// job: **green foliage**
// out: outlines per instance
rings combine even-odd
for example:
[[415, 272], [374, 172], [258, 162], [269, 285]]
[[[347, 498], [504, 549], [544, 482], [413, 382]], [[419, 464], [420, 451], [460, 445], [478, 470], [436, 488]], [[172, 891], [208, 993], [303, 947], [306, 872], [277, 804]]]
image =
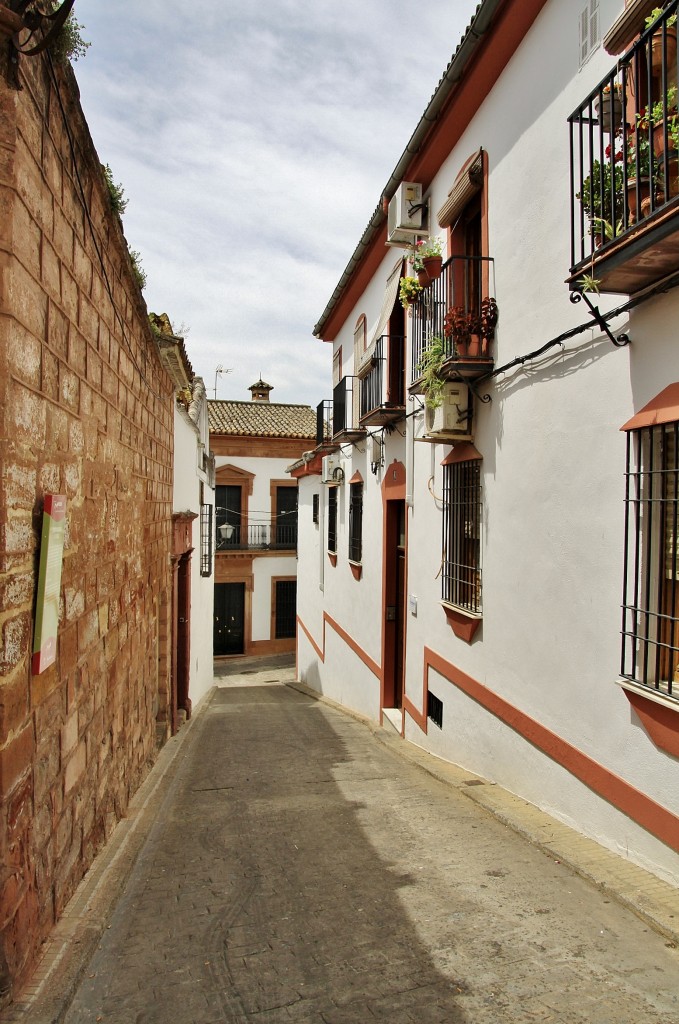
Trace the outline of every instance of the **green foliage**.
[[409, 276], [401, 278], [399, 285], [399, 299], [404, 309], [408, 309], [411, 304], [415, 301], [422, 290], [422, 286], [419, 283], [416, 278]]
[[[663, 8], [657, 7], [652, 10], [649, 16], [646, 17], [645, 22], [645, 28], [648, 29], [663, 12]], [[676, 24], [677, 18], [676, 14], [671, 16], [666, 20], [667, 28], [669, 28]]]
[[103, 171], [108, 191], [111, 207], [118, 216], [122, 217], [128, 204], [128, 200], [125, 198], [123, 186], [114, 182], [111, 167], [107, 164], [102, 166]]
[[581, 201], [585, 215], [592, 223], [602, 221], [613, 222], [613, 195], [615, 195], [615, 207], [618, 214], [622, 212], [624, 208], [623, 167], [621, 162], [616, 162], [614, 175], [611, 162], [607, 159], [602, 165], [599, 160], [594, 160], [592, 166], [592, 173], [584, 179], [581, 190], [575, 197]]
[[583, 274], [578, 280], [577, 283], [581, 292], [591, 292], [596, 294], [600, 294], [600, 289], [601, 281], [592, 275]]
[[445, 383], [444, 379], [441, 375], [441, 371], [446, 355], [443, 339], [439, 336], [432, 336], [429, 341], [417, 365], [417, 372], [421, 375], [423, 390], [425, 394], [425, 404], [430, 409], [437, 409], [442, 403], [442, 394]]
[[147, 276], [141, 264], [141, 257], [139, 252], [128, 248], [128, 251], [130, 258], [135, 279], [140, 289], [143, 290], [147, 283]]
[[[74, 62], [85, 55], [87, 50], [91, 44], [84, 40], [81, 33], [84, 26], [70, 12], [61, 30], [51, 44], [49, 48], [55, 63], [65, 64], [70, 61]], [[51, 12], [55, 11], [60, 6], [61, 0], [55, 0], [51, 4]]]

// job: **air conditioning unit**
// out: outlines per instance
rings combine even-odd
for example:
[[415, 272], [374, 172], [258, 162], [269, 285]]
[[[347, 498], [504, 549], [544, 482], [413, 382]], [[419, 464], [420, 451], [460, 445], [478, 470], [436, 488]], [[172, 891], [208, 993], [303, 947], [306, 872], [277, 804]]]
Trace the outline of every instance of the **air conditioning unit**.
[[428, 437], [439, 437], [454, 441], [469, 441], [473, 439], [472, 428], [472, 413], [473, 409], [472, 400], [468, 385], [461, 382], [446, 383], [443, 390], [441, 405], [435, 409], [431, 409], [425, 406], [425, 432]]
[[389, 203], [388, 210], [388, 221], [387, 244], [398, 246], [409, 246], [419, 237], [428, 236], [428, 203], [423, 204], [422, 193], [422, 187], [421, 183], [402, 182], [399, 186]]
[[368, 461], [375, 466], [381, 466], [383, 461], [384, 454], [382, 437], [378, 434], [370, 434], [368, 440]]
[[341, 466], [339, 453], [335, 452], [324, 456], [322, 460], [322, 467], [321, 482], [327, 484], [338, 484], [342, 482], [344, 478], [344, 472]]

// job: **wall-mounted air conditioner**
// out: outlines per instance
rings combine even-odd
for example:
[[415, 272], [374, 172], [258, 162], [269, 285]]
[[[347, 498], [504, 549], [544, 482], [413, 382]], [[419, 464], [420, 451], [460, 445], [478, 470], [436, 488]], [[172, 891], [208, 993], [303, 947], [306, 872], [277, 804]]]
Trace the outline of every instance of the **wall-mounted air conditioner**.
[[368, 454], [368, 461], [374, 466], [382, 466], [384, 455], [383, 440], [379, 434], [371, 434], [368, 438], [368, 444], [367, 448]]
[[434, 409], [425, 406], [425, 432], [428, 437], [440, 437], [455, 441], [469, 441], [473, 439], [472, 428], [473, 399], [468, 386], [461, 382], [451, 382], [444, 386], [441, 405]]
[[343, 482], [344, 476], [344, 472], [341, 466], [339, 453], [335, 452], [324, 456], [322, 460], [322, 467], [321, 482], [327, 484], [339, 484]]
[[419, 237], [428, 236], [428, 203], [422, 200], [422, 187], [421, 183], [402, 182], [399, 186], [389, 203], [388, 210], [388, 221], [387, 244], [398, 246], [409, 246]]

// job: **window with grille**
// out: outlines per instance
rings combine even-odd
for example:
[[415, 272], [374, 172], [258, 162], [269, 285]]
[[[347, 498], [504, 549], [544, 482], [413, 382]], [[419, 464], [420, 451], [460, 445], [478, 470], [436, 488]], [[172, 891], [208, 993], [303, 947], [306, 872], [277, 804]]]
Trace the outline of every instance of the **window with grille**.
[[349, 560], [356, 562], [360, 562], [362, 558], [362, 522], [363, 500], [363, 485], [361, 481], [350, 485], [349, 526]]
[[337, 550], [337, 487], [329, 487], [328, 492], [328, 552], [335, 554]]
[[482, 513], [480, 459], [444, 464], [442, 595], [444, 601], [472, 613], [481, 614], [481, 535]]
[[625, 500], [626, 512], [621, 674], [626, 679], [679, 699], [679, 560], [677, 556], [679, 493], [679, 422], [670, 422], [628, 431]]
[[213, 505], [206, 503], [201, 504], [200, 523], [200, 553], [201, 557], [200, 570], [201, 576], [208, 577], [212, 575], [213, 547]]
[[319, 524], [319, 493], [312, 494], [312, 520], [314, 524]]
[[437, 726], [442, 730], [443, 712], [443, 702], [434, 694], [428, 690], [427, 693], [427, 717]]

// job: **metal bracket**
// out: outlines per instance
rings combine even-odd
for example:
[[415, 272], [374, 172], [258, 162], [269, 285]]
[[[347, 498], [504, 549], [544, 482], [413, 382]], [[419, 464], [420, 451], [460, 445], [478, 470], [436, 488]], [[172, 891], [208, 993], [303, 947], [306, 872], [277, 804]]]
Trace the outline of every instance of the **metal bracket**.
[[[10, 10], [22, 19], [22, 28], [14, 33], [12, 40], [13, 45], [16, 51], [25, 56], [34, 56], [44, 51], [63, 27], [74, 5], [75, 0], [65, 0], [57, 10], [49, 14], [43, 14], [36, 5], [36, 0], [12, 0]], [[19, 39], [20, 31], [28, 30], [29, 35], [22, 44]], [[44, 33], [37, 43], [30, 45], [33, 38], [41, 29]]]
[[581, 291], [573, 291], [570, 295], [570, 302], [577, 303], [584, 299], [584, 300], [590, 311], [595, 322], [606, 335], [615, 347], [624, 347], [630, 343], [630, 339], [626, 332], [615, 337], [612, 333], [606, 321], [601, 314], [599, 308], [592, 303], [587, 294]]

